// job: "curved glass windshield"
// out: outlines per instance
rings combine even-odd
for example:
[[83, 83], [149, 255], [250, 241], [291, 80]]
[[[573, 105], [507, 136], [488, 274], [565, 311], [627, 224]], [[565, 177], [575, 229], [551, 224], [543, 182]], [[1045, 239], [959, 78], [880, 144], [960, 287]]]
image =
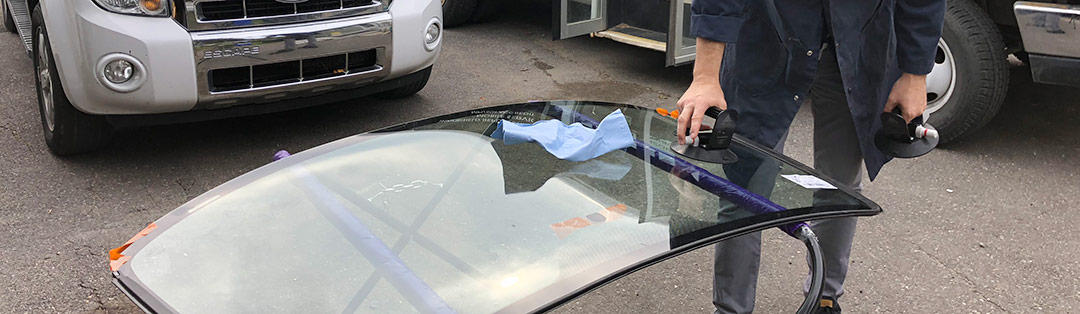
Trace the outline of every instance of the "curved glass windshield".
[[[523, 312], [552, 307], [585, 289], [652, 261], [739, 233], [809, 218], [875, 214], [880, 208], [850, 191], [807, 184], [817, 178], [811, 169], [739, 139], [732, 148], [741, 161], [724, 166], [680, 158], [668, 148], [674, 139], [675, 119], [645, 108], [577, 101], [503, 106], [410, 123], [373, 133], [347, 138], [276, 162], [207, 193], [158, 222], [159, 228], [125, 252], [133, 258], [119, 271], [133, 278], [128, 282], [154, 294], [139, 296], [148, 303], [160, 302], [159, 308], [190, 313], [287, 312], [397, 313], [443, 311], [476, 313]], [[500, 119], [527, 123], [556, 118], [567, 123], [598, 121], [616, 109], [622, 110], [639, 145], [581, 162], [559, 160], [534, 143], [507, 145], [488, 136]], [[750, 210], [705, 183], [726, 181], [764, 197], [781, 211]]]

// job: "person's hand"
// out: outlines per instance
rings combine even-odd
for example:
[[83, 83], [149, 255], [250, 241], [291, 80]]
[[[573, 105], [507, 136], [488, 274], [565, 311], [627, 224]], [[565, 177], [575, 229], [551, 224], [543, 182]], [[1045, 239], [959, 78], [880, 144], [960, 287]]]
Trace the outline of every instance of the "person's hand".
[[894, 85], [888, 97], [884, 110], [884, 112], [892, 112], [895, 108], [899, 107], [902, 115], [905, 120], [910, 123], [913, 119], [923, 114], [927, 106], [926, 85], [926, 75], [917, 75], [904, 73]]
[[723, 91], [718, 80], [699, 80], [695, 79], [694, 81], [676, 104], [679, 111], [677, 130], [677, 138], [679, 144], [686, 144], [686, 131], [689, 127], [690, 132], [689, 139], [692, 141], [697, 138], [705, 112], [710, 107], [716, 107], [722, 110], [727, 110], [727, 105]]

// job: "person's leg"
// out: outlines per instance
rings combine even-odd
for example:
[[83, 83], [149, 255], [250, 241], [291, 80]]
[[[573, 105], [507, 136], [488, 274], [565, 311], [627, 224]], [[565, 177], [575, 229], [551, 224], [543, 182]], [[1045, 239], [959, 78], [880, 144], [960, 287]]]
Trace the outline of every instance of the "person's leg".
[[717, 243], [715, 248], [714, 269], [714, 295], [713, 302], [716, 314], [735, 314], [752, 313], [754, 308], [757, 277], [759, 266], [761, 246], [761, 232], [755, 232]]
[[[862, 165], [863, 160], [855, 127], [848, 104], [834, 50], [830, 47], [823, 51], [816, 78], [811, 93], [812, 110], [814, 122], [814, 168], [823, 174], [851, 187], [857, 191], [861, 190]], [[812, 222], [812, 228], [819, 239], [825, 260], [825, 280], [822, 295], [837, 298], [843, 294], [843, 285], [848, 267], [850, 250], [856, 227], [856, 217], [851, 217]], [[823, 205], [829, 200], [825, 196], [831, 191], [822, 191], [815, 194], [815, 205]]]
[[[717, 243], [715, 247], [714, 268], [714, 301], [715, 313], [721, 314], [740, 313], [752, 313], [754, 308], [761, 249], [761, 232], [755, 232]], [[781, 166], [774, 160], [759, 160], [745, 157], [734, 165], [724, 165], [728, 179], [754, 193], [768, 197], [772, 191]], [[748, 213], [736, 206], [721, 200], [718, 217], [722, 220], [733, 220], [746, 217]], [[773, 150], [782, 153], [787, 136], [786, 133]]]

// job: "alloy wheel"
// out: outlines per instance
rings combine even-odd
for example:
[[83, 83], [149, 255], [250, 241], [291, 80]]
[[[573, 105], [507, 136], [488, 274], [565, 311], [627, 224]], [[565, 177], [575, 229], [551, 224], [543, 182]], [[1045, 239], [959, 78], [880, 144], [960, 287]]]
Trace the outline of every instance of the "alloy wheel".
[[37, 65], [38, 79], [40, 86], [39, 91], [39, 95], [42, 105], [42, 111], [46, 124], [47, 129], [51, 132], [55, 130], [55, 113], [53, 99], [53, 92], [54, 92], [50, 70], [50, 61], [51, 57], [48, 52], [46, 39], [44, 33], [44, 29], [39, 27], [38, 32], [38, 45], [37, 49], [38, 53], [38, 63]]

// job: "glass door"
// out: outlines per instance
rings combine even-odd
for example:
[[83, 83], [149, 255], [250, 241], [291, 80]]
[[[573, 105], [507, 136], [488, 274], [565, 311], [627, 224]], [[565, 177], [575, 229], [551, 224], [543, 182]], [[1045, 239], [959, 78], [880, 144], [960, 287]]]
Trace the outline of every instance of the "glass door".
[[606, 0], [554, 0], [555, 11], [553, 15], [553, 36], [556, 40], [574, 37], [595, 32], [600, 31], [606, 28]]
[[692, 62], [695, 58], [696, 54], [696, 38], [690, 33], [691, 13], [691, 0], [670, 0], [671, 5], [670, 12], [668, 38], [666, 47], [667, 49], [667, 66], [676, 66]]

